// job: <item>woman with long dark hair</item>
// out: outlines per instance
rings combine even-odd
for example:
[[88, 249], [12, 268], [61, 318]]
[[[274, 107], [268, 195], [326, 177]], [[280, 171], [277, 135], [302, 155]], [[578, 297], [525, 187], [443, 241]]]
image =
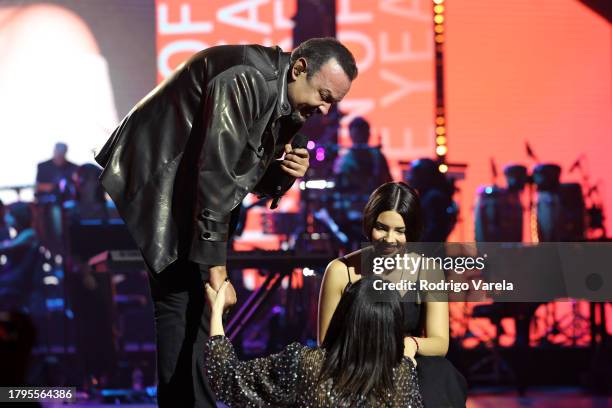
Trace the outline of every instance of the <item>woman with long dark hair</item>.
[[[332, 261], [327, 267], [320, 291], [318, 344], [325, 344], [330, 333], [332, 317], [337, 311], [345, 288], [373, 274], [373, 257], [393, 257], [397, 254], [406, 255], [414, 259], [413, 265], [421, 265], [413, 273], [397, 268], [383, 272], [380, 276], [395, 283], [411, 280], [415, 282], [420, 279], [439, 281], [444, 279], [443, 271], [423, 268], [421, 263], [416, 262], [421, 255], [408, 249], [413, 244], [419, 241], [423, 227], [423, 218], [419, 196], [415, 190], [403, 182], [390, 182], [382, 185], [371, 194], [363, 213], [363, 233], [371, 245]], [[401, 290], [403, 315], [401, 323], [405, 355], [416, 359], [419, 383], [425, 407], [464, 407], [467, 397], [467, 385], [465, 379], [445, 357], [449, 343], [449, 309], [444, 293], [422, 293], [417, 290]], [[362, 331], [362, 336], [368, 338], [374, 334]]]
[[294, 342], [278, 354], [248, 361], [238, 361], [232, 345], [224, 335], [222, 320], [226, 282], [217, 293], [210, 286], [206, 286], [208, 300], [211, 307], [210, 337], [206, 343], [205, 356], [205, 370], [217, 398], [230, 406], [311, 407], [422, 407], [413, 359], [404, 356], [404, 344], [402, 323], [402, 312], [399, 295], [394, 291], [379, 291], [381, 280], [372, 277], [362, 279], [346, 288], [330, 321], [325, 341], [317, 348], [309, 348]]

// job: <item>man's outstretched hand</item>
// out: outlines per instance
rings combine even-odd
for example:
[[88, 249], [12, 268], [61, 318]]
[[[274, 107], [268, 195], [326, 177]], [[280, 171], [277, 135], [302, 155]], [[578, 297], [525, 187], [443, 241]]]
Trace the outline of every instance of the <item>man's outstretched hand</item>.
[[[212, 289], [218, 292], [226, 279], [228, 277], [226, 267], [224, 266], [213, 266], [209, 268], [209, 283]], [[235, 290], [233, 286], [230, 281], [225, 289], [225, 295], [224, 310], [236, 304], [237, 298]]]

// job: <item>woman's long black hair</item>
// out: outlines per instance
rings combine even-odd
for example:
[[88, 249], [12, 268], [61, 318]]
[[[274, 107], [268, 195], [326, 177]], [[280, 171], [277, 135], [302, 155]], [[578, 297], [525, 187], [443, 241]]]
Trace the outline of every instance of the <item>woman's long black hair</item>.
[[378, 216], [385, 211], [395, 211], [400, 214], [404, 221], [407, 242], [418, 242], [422, 234], [424, 226], [422, 210], [419, 196], [417, 191], [403, 182], [388, 182], [380, 186], [371, 194], [363, 212], [363, 232], [368, 240], [370, 239], [372, 230], [376, 222]]
[[402, 311], [399, 294], [395, 291], [379, 291], [374, 288], [375, 281], [387, 282], [379, 278], [365, 277], [351, 285], [346, 289], [331, 319], [329, 327], [321, 347], [326, 350], [326, 356], [319, 377], [320, 383], [332, 378], [334, 389], [343, 401], [353, 401], [357, 398], [363, 398], [373, 402], [382, 398], [394, 389], [393, 370], [402, 360], [404, 347], [402, 325]]

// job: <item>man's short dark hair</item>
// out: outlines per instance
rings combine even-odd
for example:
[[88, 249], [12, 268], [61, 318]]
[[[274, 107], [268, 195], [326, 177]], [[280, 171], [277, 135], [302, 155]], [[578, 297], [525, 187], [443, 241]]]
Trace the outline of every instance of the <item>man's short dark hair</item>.
[[290, 60], [291, 66], [300, 58], [305, 58], [307, 62], [307, 78], [309, 79], [327, 62], [331, 59], [335, 59], [352, 82], [357, 77], [358, 71], [355, 60], [351, 52], [342, 44], [334, 38], [330, 37], [313, 38], [301, 43], [298, 47], [293, 50]]

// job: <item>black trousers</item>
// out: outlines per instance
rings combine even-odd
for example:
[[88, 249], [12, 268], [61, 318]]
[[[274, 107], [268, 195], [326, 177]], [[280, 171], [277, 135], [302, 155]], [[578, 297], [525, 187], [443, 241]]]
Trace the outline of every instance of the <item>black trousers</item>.
[[204, 285], [203, 281], [208, 279], [199, 269], [197, 264], [180, 259], [158, 274], [149, 272], [149, 281], [154, 305], [157, 351], [157, 368], [158, 382], [157, 395], [159, 407], [192, 407], [201, 408], [216, 407], [214, 394], [206, 378], [203, 363], [203, 349], [209, 333], [209, 309], [206, 305]]

